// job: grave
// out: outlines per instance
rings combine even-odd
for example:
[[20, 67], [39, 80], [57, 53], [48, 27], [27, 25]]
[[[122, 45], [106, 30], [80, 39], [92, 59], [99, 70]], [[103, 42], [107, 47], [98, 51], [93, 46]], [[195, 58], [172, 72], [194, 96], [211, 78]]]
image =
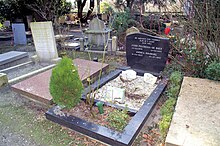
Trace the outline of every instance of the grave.
[[[110, 102], [107, 100], [102, 100], [98, 98], [95, 99], [95, 103], [100, 102], [106, 106], [110, 106], [118, 109], [122, 109], [126, 108], [130, 114], [134, 115], [123, 130], [124, 131], [119, 131], [113, 130], [104, 126], [98, 125], [75, 116], [69, 115], [69, 113], [62, 112], [58, 106], [53, 107], [46, 112], [46, 118], [54, 122], [62, 125], [72, 129], [86, 135], [101, 141], [110, 145], [124, 146], [131, 145], [140, 131], [160, 97], [167, 84], [167, 78], [157, 79], [156, 87], [148, 95], [144, 95], [144, 99], [141, 106], [137, 110], [135, 106], [132, 108], [126, 107], [126, 103], [127, 99], [120, 99], [119, 104], [115, 104], [115, 102]], [[129, 82], [125, 85], [127, 81], [124, 80], [121, 75], [123, 74], [127, 74], [129, 68], [138, 70], [140, 73], [144, 73], [144, 77], [139, 79], [138, 84], [140, 80], [148, 81], [146, 80], [150, 70], [154, 74], [159, 75], [160, 71], [162, 71], [165, 66], [166, 61], [169, 50], [169, 43], [168, 38], [163, 42], [164, 39], [143, 34], [138, 33], [136, 37], [132, 38], [135, 40], [128, 39], [134, 34], [128, 35], [127, 42], [128, 40], [132, 43], [127, 44], [128, 50], [128, 58], [127, 56], [128, 65], [133, 65], [129, 67], [122, 67], [114, 71], [103, 77], [98, 81], [92, 84], [90, 88], [86, 88], [82, 96], [83, 99], [86, 99], [87, 95], [91, 91], [98, 90], [110, 83], [113, 84], [119, 80], [123, 82], [123, 86], [127, 86], [134, 83]], [[109, 93], [113, 95], [120, 96], [124, 97], [125, 91], [122, 87], [116, 87], [114, 86], [110, 88], [104, 89], [107, 92], [106, 95], [101, 95], [102, 98], [105, 98]], [[138, 54], [139, 52], [132, 51], [129, 45], [133, 47], [137, 48], [146, 54], [146, 58], [144, 60], [142, 57], [133, 55], [134, 53]], [[156, 52], [156, 55], [151, 55], [162, 58], [156, 58], [151, 59], [150, 55], [145, 52]], [[132, 81], [137, 77], [131, 77], [134, 71], [130, 71], [130, 78], [128, 80]], [[150, 63], [144, 64], [144, 61], [151, 61]], [[150, 50], [143, 50], [150, 47]], [[145, 87], [142, 87], [141, 90], [145, 90]], [[154, 65], [160, 63], [159, 66]], [[164, 45], [168, 45], [167, 47], [162, 46]], [[138, 64], [143, 64], [142, 67]], [[115, 89], [118, 91], [114, 93]], [[61, 112], [63, 114], [56, 114]], [[119, 105], [124, 104], [125, 106]]]
[[173, 115], [170, 127], [166, 138], [165, 145], [168, 146], [218, 146], [220, 143], [220, 135], [219, 137], [220, 129], [220, 89], [220, 82], [208, 80], [209, 79], [203, 79], [188, 77], [184, 77], [181, 88], [176, 105], [174, 114]]
[[133, 26], [133, 27], [127, 29], [126, 31], [126, 35], [132, 34], [135, 33], [140, 33], [139, 29]]
[[8, 28], [12, 25], [11, 24], [9, 20], [7, 20], [3, 22], [3, 26], [7, 28]]
[[39, 61], [44, 62], [51, 62], [52, 60], [56, 60], [58, 57], [57, 49], [56, 45], [55, 36], [54, 38], [54, 33], [52, 25], [52, 22], [32, 22], [31, 25], [31, 29], [33, 38], [36, 51], [37, 56], [39, 57]]
[[[108, 43], [108, 38], [109, 40], [110, 36], [111, 29], [107, 28], [106, 27], [104, 23], [105, 22], [101, 20], [96, 17], [97, 18], [94, 18], [90, 21], [88, 30], [85, 31], [85, 34], [88, 38], [88, 43], [91, 45], [93, 45], [97, 47], [93, 50], [97, 50], [102, 51], [104, 50], [104, 46]], [[91, 49], [93, 49], [92, 47]]]
[[163, 38], [142, 33], [134, 33], [126, 36], [126, 51], [127, 65], [134, 69], [136, 71], [140, 74], [143, 74], [143, 72], [148, 72], [158, 76], [160, 73], [164, 68], [168, 57], [169, 49], [169, 39], [165, 38]]
[[[32, 77], [18, 83], [14, 85], [12, 85], [12, 89], [16, 92], [17, 92], [25, 96], [30, 98], [41, 102], [47, 104], [51, 104], [52, 98], [49, 91], [49, 83], [52, 70], [52, 69], [49, 70]], [[73, 63], [77, 66], [79, 75], [83, 83], [86, 84], [86, 80], [89, 76], [92, 80], [92, 78], [97, 78], [101, 69], [104, 71], [102, 72], [106, 72], [108, 68], [108, 64], [104, 64], [96, 62], [80, 59], [74, 59]]]
[[0, 54], [0, 70], [3, 69], [13, 66], [18, 64], [23, 63], [27, 61], [28, 61], [28, 54], [27, 52], [11, 51], [6, 53]]
[[12, 23], [12, 29], [14, 37], [14, 44], [16, 45], [20, 45], [18, 44], [22, 45], [26, 45], [27, 43], [27, 41], [25, 29], [25, 25], [22, 23]]

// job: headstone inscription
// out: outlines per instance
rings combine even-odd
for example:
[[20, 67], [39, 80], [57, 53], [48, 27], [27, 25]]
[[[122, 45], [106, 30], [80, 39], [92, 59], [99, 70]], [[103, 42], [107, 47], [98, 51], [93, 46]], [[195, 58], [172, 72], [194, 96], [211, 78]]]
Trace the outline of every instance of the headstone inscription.
[[54, 33], [52, 25], [52, 22], [32, 22], [31, 25], [31, 29], [34, 42], [34, 43], [36, 50], [37, 56], [38, 56], [40, 61], [49, 61], [49, 62], [53, 60], [53, 59], [57, 59], [58, 57], [57, 49], [55, 40]]
[[27, 44], [27, 40], [25, 30], [25, 25], [22, 23], [13, 23], [12, 25], [12, 29], [14, 37], [14, 44], [18, 45], [17, 44], [25, 45]]
[[126, 51], [127, 65], [134, 69], [144, 71], [155, 74], [159, 74], [164, 68], [168, 57], [169, 47], [170, 49], [169, 43], [169, 39], [167, 38], [163, 38], [142, 33], [133, 33], [135, 34], [131, 34], [126, 37]]

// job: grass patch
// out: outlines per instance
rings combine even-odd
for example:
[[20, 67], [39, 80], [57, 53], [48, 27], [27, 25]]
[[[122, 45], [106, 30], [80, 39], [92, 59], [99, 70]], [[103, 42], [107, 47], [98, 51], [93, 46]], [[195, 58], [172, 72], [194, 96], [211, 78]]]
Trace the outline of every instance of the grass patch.
[[63, 146], [64, 145], [77, 145], [81, 142], [74, 140], [74, 138], [70, 137], [67, 130], [62, 129], [62, 127], [49, 121], [44, 118], [44, 115], [39, 116], [42, 118], [36, 117], [36, 113], [30, 110], [25, 109], [23, 106], [17, 106], [11, 105], [9, 106], [0, 107], [0, 122], [4, 123], [4, 126], [7, 126], [16, 133], [23, 134], [30, 137], [32, 140], [38, 144], [43, 145]]

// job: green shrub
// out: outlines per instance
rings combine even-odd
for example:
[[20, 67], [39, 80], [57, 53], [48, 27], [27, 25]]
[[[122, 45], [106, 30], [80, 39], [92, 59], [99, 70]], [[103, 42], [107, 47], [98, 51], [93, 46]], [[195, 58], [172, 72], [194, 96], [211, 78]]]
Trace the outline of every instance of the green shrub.
[[122, 110], [115, 110], [108, 115], [107, 120], [109, 121], [109, 125], [117, 130], [122, 131], [127, 124], [129, 116], [128, 117], [127, 111], [125, 108], [124, 110], [120, 111]]
[[180, 85], [176, 85], [172, 86], [168, 89], [167, 94], [168, 97], [171, 98], [176, 98], [178, 95], [180, 89]]
[[161, 108], [160, 112], [162, 116], [165, 115], [172, 115], [172, 111], [174, 110], [174, 106], [176, 103], [176, 99], [174, 98], [169, 98]]
[[176, 71], [172, 73], [170, 77], [170, 83], [173, 85], [177, 85], [181, 82], [182, 78], [182, 76], [181, 72], [177, 71]]
[[207, 78], [213, 80], [220, 81], [220, 62], [217, 62], [215, 61], [213, 62], [209, 65], [208, 66], [205, 71], [205, 74]]
[[78, 74], [77, 68], [74, 66], [72, 60], [66, 57], [64, 57], [58, 65], [52, 70], [52, 74], [50, 80], [50, 92], [53, 98], [53, 101], [57, 104], [63, 106], [64, 106], [67, 108], [71, 108], [75, 106], [80, 101], [83, 88], [83, 86]]
[[169, 128], [172, 117], [174, 111], [177, 98], [179, 91], [181, 86], [180, 85], [182, 80], [182, 76], [181, 72], [177, 71], [176, 71], [172, 73], [169, 79], [169, 86], [167, 92], [168, 99], [162, 106], [160, 110], [162, 117], [161, 122], [160, 120], [159, 125], [160, 131], [161, 133], [164, 138], [166, 137], [166, 134]]
[[113, 27], [115, 31], [117, 36], [121, 35], [121, 33], [124, 33], [129, 27], [136, 26], [137, 22], [135, 21], [131, 15], [129, 8], [128, 10], [127, 8], [125, 12], [121, 12], [117, 13], [113, 22], [112, 28]]

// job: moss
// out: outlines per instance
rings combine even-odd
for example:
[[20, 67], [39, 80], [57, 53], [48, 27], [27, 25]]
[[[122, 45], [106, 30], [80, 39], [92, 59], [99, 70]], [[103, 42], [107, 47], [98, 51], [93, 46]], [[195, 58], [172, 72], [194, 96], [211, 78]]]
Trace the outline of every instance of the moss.
[[180, 85], [182, 81], [182, 76], [181, 72], [177, 71], [176, 71], [172, 73], [169, 79], [169, 86], [167, 92], [168, 99], [162, 106], [160, 110], [160, 112], [162, 116], [162, 118], [159, 124], [160, 131], [163, 137], [164, 138], [165, 138], [169, 128], [173, 113], [175, 108], [177, 97], [179, 93], [179, 91], [181, 86]]

